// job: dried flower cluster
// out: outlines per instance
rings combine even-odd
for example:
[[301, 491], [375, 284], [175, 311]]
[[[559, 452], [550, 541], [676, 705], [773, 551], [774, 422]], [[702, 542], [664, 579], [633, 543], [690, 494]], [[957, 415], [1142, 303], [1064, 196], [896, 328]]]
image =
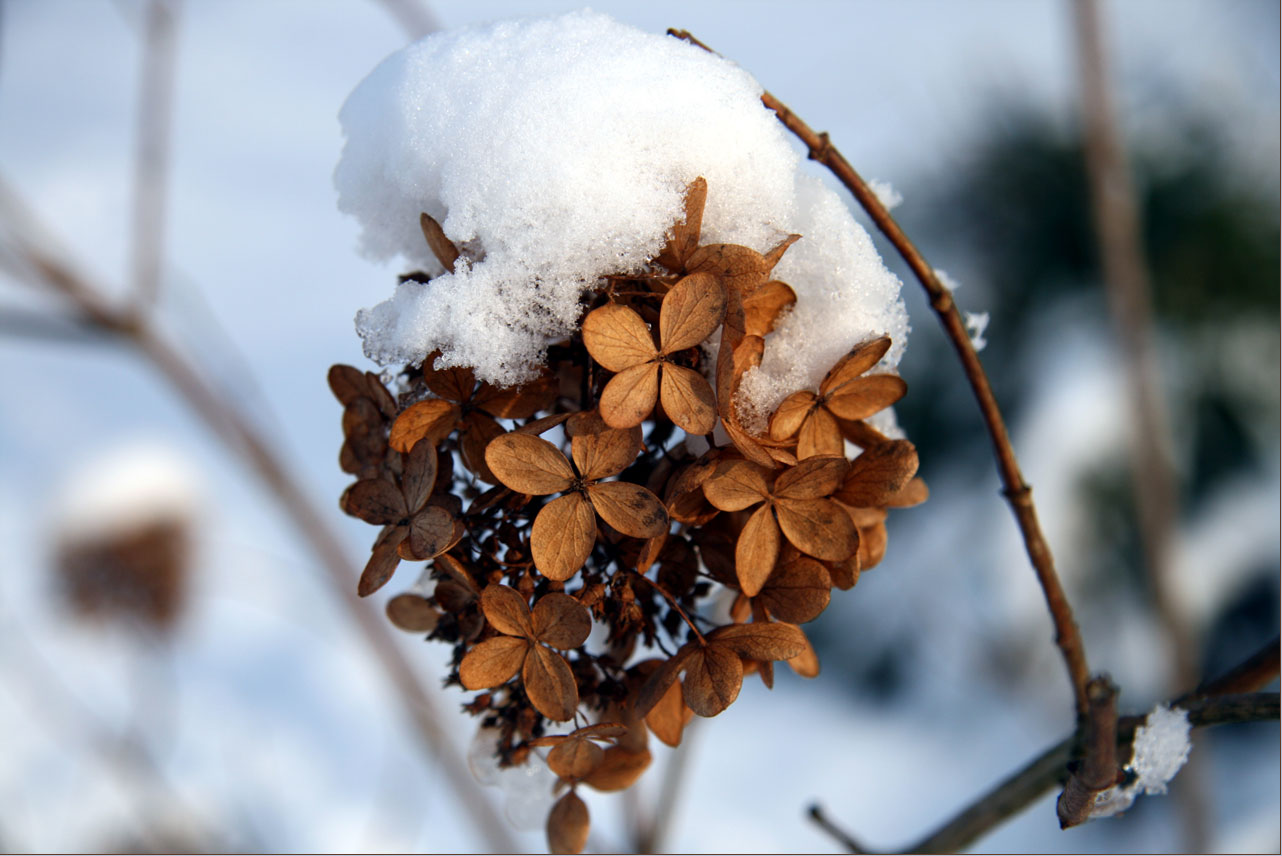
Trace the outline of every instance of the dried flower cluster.
[[[330, 386], [344, 407], [341, 467], [358, 479], [341, 497], [345, 512], [382, 527], [358, 586], [363, 597], [385, 585], [401, 561], [431, 561], [424, 582], [388, 602], [388, 615], [397, 626], [455, 646], [452, 682], [479, 693], [466, 707], [502, 735], [494, 749], [503, 764], [527, 764], [535, 747], [550, 747], [545, 760], [566, 790], [548, 817], [548, 841], [554, 852], [579, 852], [586, 841], [589, 817], [577, 787], [613, 791], [629, 787], [649, 765], [648, 733], [675, 747], [691, 715], [715, 716], [735, 701], [745, 675], [756, 672], [769, 687], [777, 660], [806, 677], [817, 675], [819, 662], [800, 626], [825, 610], [833, 588], [848, 589], [884, 554], [886, 509], [920, 503], [926, 496], [912, 443], [887, 438], [861, 421], [899, 400], [906, 388], [897, 376], [869, 374], [891, 344], [885, 337], [860, 345], [835, 364], [816, 392], [801, 390], [784, 400], [762, 435], [749, 432], [736, 415], [735, 394], [743, 374], [760, 362], [775, 322], [797, 299], [790, 288], [769, 275], [797, 235], [762, 253], [742, 245], [698, 243], [707, 183], [698, 178], [687, 191], [686, 212], [646, 274], [607, 276], [592, 295], [579, 334], [549, 348], [545, 375], [521, 388], [501, 389], [477, 381], [468, 367], [406, 369], [399, 396], [393, 397], [375, 375], [342, 365], [330, 369]], [[423, 235], [448, 271], [460, 256], [435, 221], [423, 214]], [[846, 440], [862, 450], [848, 461]]]

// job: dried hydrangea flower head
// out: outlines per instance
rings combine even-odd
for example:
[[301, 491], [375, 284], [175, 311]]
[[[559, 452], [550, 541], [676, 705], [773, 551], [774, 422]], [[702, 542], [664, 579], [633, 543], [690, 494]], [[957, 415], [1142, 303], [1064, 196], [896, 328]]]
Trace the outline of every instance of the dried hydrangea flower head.
[[[563, 17], [429, 38], [381, 65], [343, 110], [348, 146], [336, 175], [343, 207], [361, 217], [374, 255], [400, 254], [423, 268], [402, 278], [395, 297], [357, 318], [369, 355], [396, 368], [394, 395], [377, 376], [339, 365], [329, 381], [344, 408], [341, 467], [357, 479], [340, 501], [344, 510], [381, 528], [358, 588], [366, 596], [388, 583], [402, 561], [427, 562], [424, 580], [387, 603], [394, 624], [454, 648], [451, 682], [477, 694], [465, 707], [498, 736], [493, 749], [501, 764], [546, 763], [563, 790], [546, 821], [550, 848], [575, 853], [585, 845], [590, 821], [579, 789], [620, 790], [634, 783], [650, 763], [649, 735], [676, 746], [691, 716], [717, 716], [736, 700], [749, 673], [771, 686], [776, 661], [814, 678], [820, 663], [800, 624], [814, 619], [885, 552], [885, 510], [925, 499], [911, 442], [896, 438], [885, 409], [905, 393], [893, 370], [907, 329], [897, 285], [837, 198], [797, 171], [798, 160], [756, 99], [760, 89], [740, 69], [671, 40], [639, 34], [591, 12]], [[679, 136], [665, 131], [674, 103], [701, 117]], [[475, 111], [455, 110], [482, 77], [487, 85]], [[367, 129], [390, 125], [410, 133], [392, 144]], [[442, 147], [465, 131], [485, 152]], [[712, 609], [728, 591], [734, 604], [728, 620]], [[483, 51], [496, 77], [467, 65]], [[547, 44], [574, 45], [550, 57]]]

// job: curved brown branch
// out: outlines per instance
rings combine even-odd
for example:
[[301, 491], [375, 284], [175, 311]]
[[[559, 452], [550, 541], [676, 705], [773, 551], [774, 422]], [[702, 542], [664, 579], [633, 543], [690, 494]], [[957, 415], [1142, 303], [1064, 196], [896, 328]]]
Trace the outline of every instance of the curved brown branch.
[[[935, 831], [900, 852], [925, 853], [960, 852], [1067, 780], [1078, 737], [1076, 732], [1048, 749], [981, 796]], [[1268, 685], [1279, 676], [1278, 655], [1279, 639], [1275, 638], [1255, 654], [1221, 678], [1203, 685], [1199, 690], [1176, 698], [1169, 704], [1185, 709], [1194, 728], [1226, 724], [1279, 719], [1279, 694], [1244, 691]], [[1117, 757], [1129, 758], [1136, 729], [1145, 722], [1146, 715], [1120, 717], [1116, 724]], [[870, 852], [825, 817], [817, 805], [809, 812], [849, 853]]]
[[344, 547], [333, 534], [331, 523], [317, 510], [271, 446], [232, 402], [221, 396], [211, 384], [138, 313], [114, 306], [101, 296], [104, 292], [26, 236], [33, 230], [31, 216], [4, 183], [0, 181], [0, 224], [8, 234], [5, 250], [15, 256], [32, 278], [66, 298], [91, 324], [133, 345], [228, 448], [240, 456], [293, 522], [329, 577], [327, 589], [337, 598], [374, 653], [428, 753], [440, 764], [475, 826], [495, 852], [515, 852], [515, 843], [506, 825], [471, 774], [462, 756], [439, 724], [442, 718], [416, 672], [399, 648], [382, 617], [353, 595], [354, 573]]
[[[830, 141], [826, 133], [817, 133], [767, 91], [760, 97], [764, 105], [776, 113], [780, 121], [807, 146], [810, 158], [823, 164], [848, 188], [881, 232], [893, 244], [927, 292], [931, 304], [958, 356], [978, 403], [991, 439], [1005, 496], [1011, 506], [1056, 629], [1056, 640], [1070, 678], [1079, 720], [1086, 715], [1089, 706], [1086, 691], [1089, 669], [1082, 639], [1071, 608], [1056, 571], [1053, 556], [1040, 527], [1029, 485], [1023, 479], [1000, 409], [952, 295], [874, 193]], [[686, 31], [668, 30], [669, 34], [711, 51]]]

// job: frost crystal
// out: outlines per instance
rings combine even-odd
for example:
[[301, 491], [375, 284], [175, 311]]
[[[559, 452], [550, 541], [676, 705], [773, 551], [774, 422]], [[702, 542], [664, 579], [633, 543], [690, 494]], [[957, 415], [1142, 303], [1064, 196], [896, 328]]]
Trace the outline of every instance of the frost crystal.
[[892, 210], [903, 202], [903, 195], [894, 188], [890, 182], [872, 178], [868, 183], [869, 187], [882, 205], [888, 210]]
[[985, 312], [977, 313], [968, 311], [965, 315], [965, 321], [969, 337], [976, 352], [982, 351], [987, 343], [984, 334], [989, 322], [989, 313]]
[[[503, 386], [527, 380], [542, 361], [546, 344], [569, 335], [581, 320], [580, 298], [608, 273], [637, 272], [662, 248], [666, 232], [682, 214], [685, 188], [699, 175], [708, 181], [702, 241], [740, 243], [764, 252], [791, 232], [803, 235], [774, 271], [798, 293], [798, 303], [769, 338], [765, 361], [747, 383], [750, 403], [766, 411], [795, 389], [816, 386], [829, 367], [855, 344], [885, 333], [895, 342], [880, 370], [897, 366], [909, 328], [896, 277], [885, 268], [869, 237], [835, 193], [801, 170], [799, 151], [759, 98], [763, 88], [739, 66], [671, 37], [643, 33], [597, 13], [583, 11], [556, 18], [523, 20], [432, 35], [387, 58], [354, 91], [339, 114], [347, 142], [335, 173], [340, 209], [359, 219], [364, 253], [379, 260], [396, 258], [437, 276], [429, 283], [403, 282], [389, 300], [359, 313], [356, 323], [368, 356], [385, 365], [417, 363], [439, 347], [442, 365], [472, 365], [480, 378]], [[453, 271], [443, 273], [420, 234], [419, 213], [433, 216], [463, 254]]]
[[1172, 710], [1163, 705], [1159, 705], [1150, 712], [1143, 725], [1137, 728], [1133, 743], [1133, 755], [1126, 769], [1137, 777], [1129, 785], [1110, 788], [1097, 795], [1091, 814], [1092, 818], [1110, 816], [1128, 809], [1140, 793], [1164, 794], [1170, 781], [1187, 760], [1191, 747], [1189, 736], [1191, 727], [1186, 710], [1178, 708]]

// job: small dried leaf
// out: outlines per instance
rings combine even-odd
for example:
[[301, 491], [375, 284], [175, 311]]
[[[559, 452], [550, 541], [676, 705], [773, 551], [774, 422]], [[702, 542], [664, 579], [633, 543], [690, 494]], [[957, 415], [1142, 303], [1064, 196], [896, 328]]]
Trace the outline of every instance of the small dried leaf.
[[446, 436], [453, 431], [460, 409], [453, 403], [440, 399], [427, 399], [410, 406], [398, 416], [392, 426], [388, 443], [399, 452], [408, 453], [419, 440], [426, 438], [432, 446], [439, 446]]
[[776, 505], [779, 527], [790, 542], [801, 551], [815, 557], [831, 561], [838, 561], [848, 558], [857, 550], [859, 543], [858, 535], [849, 516], [837, 503], [827, 499], [798, 500], [780, 499]]
[[759, 596], [759, 600], [774, 617], [782, 621], [799, 624], [811, 621], [824, 611], [830, 601], [832, 582], [825, 567], [816, 560], [802, 556], [781, 564], [772, 574]]
[[551, 443], [538, 437], [523, 433], [512, 432], [491, 440], [485, 451], [486, 462], [499, 481], [509, 488], [520, 493], [535, 495], [544, 495], [563, 491], [569, 488], [575, 478], [575, 473], [563, 454]]
[[821, 394], [826, 394], [850, 382], [870, 369], [883, 357], [890, 348], [891, 342], [889, 337], [883, 336], [855, 347], [835, 364], [821, 383], [820, 390]]
[[392, 576], [400, 561], [396, 549], [407, 531], [405, 526], [388, 527], [374, 547], [371, 557], [364, 568], [358, 583], [358, 596], [365, 597], [380, 589]]
[[531, 703], [541, 714], [553, 721], [566, 721], [573, 717], [578, 704], [577, 686], [568, 663], [563, 656], [542, 645], [535, 644], [531, 648], [522, 668], [522, 680]]
[[599, 410], [606, 423], [615, 428], [629, 428], [640, 424], [652, 412], [658, 396], [659, 364], [654, 362], [645, 362], [625, 369], [612, 377], [603, 390], [599, 403]]
[[402, 489], [407, 509], [412, 512], [422, 508], [430, 496], [437, 477], [438, 457], [435, 446], [429, 442], [419, 441], [413, 448], [406, 459], [402, 481]]
[[850, 420], [862, 420], [892, 405], [903, 397], [907, 391], [907, 385], [899, 376], [883, 374], [867, 376], [845, 385], [829, 395], [826, 406], [832, 414], [841, 419]]
[[837, 421], [825, 407], [821, 406], [813, 410], [804, 421], [798, 434], [797, 455], [800, 460], [816, 456], [842, 456], [844, 452], [844, 444]]
[[572, 458], [583, 479], [596, 480], [619, 474], [636, 458], [638, 448], [634, 432], [605, 427], [604, 430], [574, 434], [571, 441]]
[[918, 456], [915, 448], [909, 441], [895, 440], [890, 442], [868, 448], [852, 462], [849, 472], [835, 497], [847, 505], [858, 507], [884, 507], [908, 482], [916, 472], [918, 465]]
[[575, 492], [552, 501], [541, 509], [532, 527], [530, 540], [532, 556], [538, 570], [549, 579], [560, 581], [568, 580], [581, 568], [591, 554], [596, 538], [597, 530], [592, 505], [579, 493]]
[[729, 648], [713, 645], [693, 651], [686, 665], [683, 687], [683, 697], [686, 704], [699, 716], [710, 717], [720, 713], [736, 700], [742, 685], [743, 666], [739, 656]]
[[720, 627], [707, 637], [711, 648], [722, 648], [744, 658], [763, 661], [786, 660], [802, 652], [805, 646], [805, 637], [800, 628], [792, 624], [777, 622], [754, 622], [749, 624], [734, 624]]
[[499, 632], [510, 636], [534, 638], [534, 633], [530, 610], [524, 597], [516, 590], [507, 585], [488, 585], [481, 593], [481, 606], [487, 620]]
[[704, 494], [712, 505], [724, 511], [739, 511], [762, 501], [770, 495], [770, 484], [765, 469], [751, 462], [735, 460], [721, 463], [703, 485]]
[[587, 738], [572, 737], [555, 746], [547, 755], [547, 763], [552, 772], [564, 779], [572, 780], [585, 778], [600, 766], [604, 759], [604, 750]]
[[773, 330], [780, 314], [795, 304], [797, 298], [792, 288], [784, 283], [776, 280], [768, 282], [743, 300], [743, 307], [745, 318], [745, 330], [748, 335], [763, 337]]
[[736, 575], [741, 589], [746, 596], [755, 597], [761, 590], [774, 568], [779, 549], [780, 531], [770, 505], [765, 504], [755, 511], [745, 524], [736, 543], [735, 556]]
[[605, 750], [602, 762], [586, 779], [585, 783], [597, 790], [605, 792], [612, 792], [624, 790], [636, 782], [651, 763], [651, 754], [647, 749], [633, 750], [615, 746]]
[[429, 247], [446, 272], [452, 272], [460, 252], [445, 234], [440, 224], [425, 212], [420, 214], [420, 226]]
[[407, 592], [398, 595], [389, 600], [386, 607], [386, 614], [394, 626], [408, 632], [422, 633], [433, 631], [440, 617], [440, 613], [429, 600], [419, 595]]
[[541, 649], [526, 639], [510, 636], [496, 636], [479, 643], [463, 657], [459, 667], [459, 678], [465, 689], [472, 690], [487, 689], [501, 685], [515, 675], [522, 667], [531, 648]]
[[801, 461], [794, 467], [781, 474], [776, 480], [773, 493], [779, 498], [798, 499], [814, 499], [829, 496], [839, 487], [849, 467], [847, 460], [839, 456], [815, 456]]
[[726, 296], [724, 288], [714, 275], [706, 273], [695, 273], [681, 279], [665, 296], [661, 305], [659, 325], [660, 339], [663, 353], [670, 354], [699, 345], [713, 333], [721, 323], [726, 310]]
[[667, 531], [668, 517], [663, 505], [650, 491], [640, 485], [619, 481], [591, 484], [587, 489], [592, 506], [609, 525], [626, 535], [638, 538], [653, 538]]
[[553, 807], [549, 815], [546, 828], [549, 851], [554, 854], [580, 854], [587, 843], [589, 831], [589, 815], [587, 807], [582, 800], [571, 790], [562, 796]]
[[674, 423], [690, 434], [699, 435], [711, 433], [716, 423], [716, 400], [711, 387], [703, 376], [693, 370], [667, 363], [663, 368], [660, 381], [660, 398], [664, 410]]
[[679, 745], [686, 721], [687, 708], [683, 700], [681, 687], [674, 681], [654, 706], [645, 716], [645, 722], [658, 739], [667, 745], [674, 748]]
[[537, 600], [532, 611], [533, 636], [541, 642], [557, 649], [570, 649], [580, 647], [590, 634], [592, 623], [588, 610], [573, 597], [559, 592], [550, 592]]
[[582, 326], [582, 335], [584, 344], [595, 361], [610, 371], [621, 372], [626, 369], [655, 359], [659, 352], [654, 346], [649, 329], [635, 311], [619, 304], [607, 304], [591, 312], [585, 317]]
[[405, 519], [408, 513], [404, 495], [391, 482], [381, 478], [359, 480], [349, 487], [343, 495], [342, 506], [344, 511], [367, 522], [380, 525], [395, 524]]

